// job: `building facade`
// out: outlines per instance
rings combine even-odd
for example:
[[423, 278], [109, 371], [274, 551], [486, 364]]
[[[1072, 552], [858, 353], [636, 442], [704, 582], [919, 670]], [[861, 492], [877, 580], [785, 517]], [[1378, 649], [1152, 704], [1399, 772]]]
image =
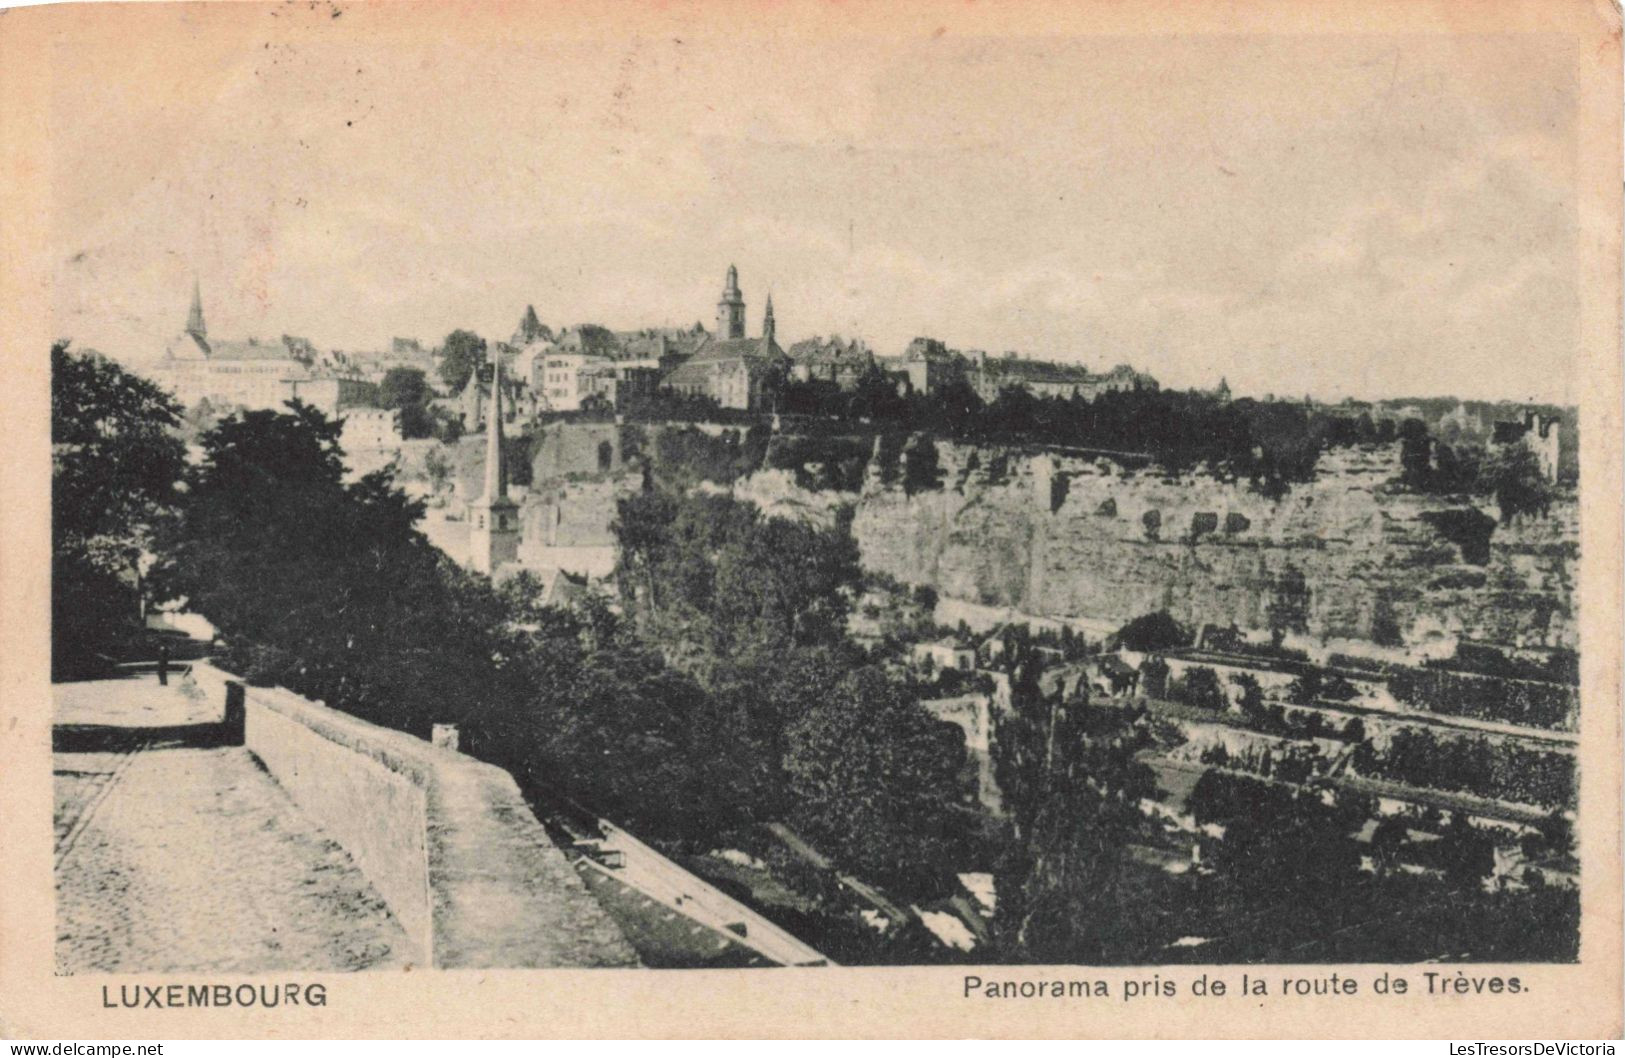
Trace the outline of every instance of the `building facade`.
[[200, 288], [195, 284], [184, 330], [167, 343], [162, 358], [145, 366], [143, 373], [171, 392], [182, 405], [191, 408], [205, 401], [216, 408], [241, 407], [251, 410], [280, 410], [288, 400], [299, 399], [333, 416], [346, 407], [375, 403], [377, 394], [376, 386], [315, 351], [307, 340], [285, 337], [279, 341], [231, 340], [209, 337], [204, 317]]
[[679, 393], [709, 397], [726, 409], [759, 410], [771, 408], [790, 370], [790, 359], [775, 339], [775, 326], [770, 297], [763, 323], [763, 335], [757, 339], [744, 337], [744, 300], [738, 286], [737, 270], [730, 265], [718, 309], [718, 335], [701, 342], [692, 356], [665, 376], [664, 385]]
[[1160, 387], [1156, 379], [1123, 363], [1103, 374], [1095, 374], [1080, 365], [1022, 358], [1011, 352], [997, 358], [981, 353], [974, 353], [967, 374], [973, 387], [984, 402], [992, 403], [1006, 387], [1022, 388], [1037, 396], [1069, 399], [1075, 396], [1091, 400], [1105, 393], [1139, 390], [1156, 390]]
[[873, 353], [861, 339], [843, 339], [837, 336], [826, 338], [814, 338], [795, 343], [787, 350], [790, 361], [790, 378], [800, 382], [819, 381], [834, 383], [843, 390], [852, 390], [866, 373], [876, 368], [877, 364]]

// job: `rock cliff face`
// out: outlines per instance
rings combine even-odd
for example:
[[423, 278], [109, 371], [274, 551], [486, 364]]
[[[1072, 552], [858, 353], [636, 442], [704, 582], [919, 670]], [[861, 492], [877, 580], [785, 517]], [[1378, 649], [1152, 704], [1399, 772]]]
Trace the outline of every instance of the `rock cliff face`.
[[1400, 473], [1397, 446], [1330, 450], [1322, 456], [1316, 478], [1275, 501], [1203, 472], [1172, 476], [1155, 467], [1129, 469], [1104, 459], [938, 444], [943, 488], [909, 495], [870, 469], [862, 494], [807, 493], [781, 472], [759, 472], [735, 488], [771, 513], [817, 518], [842, 500], [856, 502], [854, 529], [866, 567], [908, 583], [932, 585], [941, 595], [1050, 617], [1121, 621], [1161, 608], [1192, 624], [1234, 622], [1244, 628], [1284, 627], [1322, 637], [1400, 638], [1412, 645], [1446, 635], [1528, 645], [1577, 647], [1574, 587], [1577, 558], [1577, 511], [1571, 498], [1554, 504], [1550, 517], [1494, 527], [1485, 548], [1482, 533], [1499, 514], [1492, 502], [1410, 494], [1389, 485]]

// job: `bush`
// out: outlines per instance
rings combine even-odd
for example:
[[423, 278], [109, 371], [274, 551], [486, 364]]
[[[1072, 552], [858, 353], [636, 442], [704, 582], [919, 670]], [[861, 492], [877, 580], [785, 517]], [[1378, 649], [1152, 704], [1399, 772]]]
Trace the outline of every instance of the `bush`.
[[779, 435], [770, 444], [767, 455], [767, 466], [793, 471], [797, 485], [810, 491], [833, 491], [856, 492], [861, 490], [870, 454], [870, 441], [861, 437], [839, 436], [799, 436]]
[[1212, 711], [1220, 711], [1225, 707], [1226, 701], [1218, 676], [1213, 669], [1203, 666], [1197, 666], [1188, 670], [1182, 682], [1181, 700], [1194, 707]]
[[1192, 638], [1191, 632], [1164, 610], [1140, 616], [1126, 623], [1117, 633], [1117, 639], [1121, 646], [1127, 649], [1142, 652], [1154, 652], [1188, 646]]

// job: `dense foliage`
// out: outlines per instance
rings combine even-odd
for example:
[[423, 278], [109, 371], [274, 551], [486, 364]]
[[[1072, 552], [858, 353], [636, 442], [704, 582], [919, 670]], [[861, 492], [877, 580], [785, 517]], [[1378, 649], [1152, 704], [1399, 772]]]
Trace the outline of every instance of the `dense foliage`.
[[1013, 962], [1130, 962], [1143, 955], [1161, 909], [1145, 899], [1144, 872], [1129, 856], [1129, 845], [1147, 831], [1137, 803], [1156, 792], [1152, 772], [1134, 756], [1150, 739], [1137, 713], [1090, 707], [1083, 687], [1070, 698], [1040, 691], [1035, 663], [1027, 663], [1013, 676], [1010, 708], [998, 716], [993, 756], [995, 773], [1011, 823], [1012, 837], [996, 872], [998, 900], [994, 929], [997, 958]]
[[139, 628], [140, 603], [136, 585], [154, 528], [175, 504], [185, 448], [179, 438], [180, 408], [163, 390], [95, 354], [73, 354], [63, 342], [51, 349], [52, 531], [52, 671], [60, 675], [84, 669], [96, 654], [117, 652], [118, 644]]
[[767, 450], [770, 436], [767, 426], [756, 424], [745, 430], [729, 429], [715, 436], [693, 427], [674, 428], [664, 427], [655, 431], [651, 456], [653, 472], [663, 486], [674, 491], [684, 491], [702, 481], [723, 485], [730, 484], [760, 468]]
[[621, 546], [620, 582], [627, 611], [650, 642], [659, 642], [666, 657], [710, 692], [730, 727], [713, 734], [736, 757], [737, 769], [755, 783], [747, 803], [764, 819], [781, 813], [837, 860], [910, 892], [937, 891], [960, 840], [950, 811], [961, 795], [956, 780], [965, 755], [960, 730], [932, 719], [894, 680], [864, 663], [844, 637], [848, 601], [859, 584], [858, 556], [846, 516], [831, 530], [761, 515], [755, 506], [723, 496], [651, 490], [621, 501], [614, 529]]
[[1170, 699], [1202, 710], [1217, 711], [1224, 709], [1228, 703], [1221, 683], [1214, 669], [1204, 666], [1193, 666], [1186, 671], [1183, 677], [1170, 683], [1167, 694]]

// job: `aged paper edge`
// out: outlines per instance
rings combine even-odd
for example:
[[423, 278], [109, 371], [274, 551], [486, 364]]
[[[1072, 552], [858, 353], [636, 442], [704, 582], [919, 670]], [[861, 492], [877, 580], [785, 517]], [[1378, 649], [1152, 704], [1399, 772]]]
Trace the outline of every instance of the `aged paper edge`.
[[[0, 1036], [12, 1038], [720, 1037], [1585, 1038], [1621, 1036], [1621, 710], [1620, 14], [1615, 6], [1594, 0], [1396, 3], [1296, 0], [1211, 6], [1196, 0], [1139, 3], [869, 4], [706, 0], [689, 4], [374, 3], [337, 5], [345, 17], [297, 14], [308, 5], [275, 5], [295, 17], [266, 20], [267, 5], [240, 3], [59, 6], [0, 12], [0, 206], [0, 317], [8, 377], [0, 426], [0, 603], [0, 858], [9, 868], [0, 899]], [[328, 985], [329, 1005], [322, 1009], [121, 1011], [102, 1009], [101, 985], [213, 980], [196, 975], [54, 976], [48, 659], [49, 477], [48, 358], [52, 151], [48, 104], [55, 47], [168, 49], [183, 62], [187, 41], [200, 34], [331, 42], [500, 38], [518, 32], [595, 37], [716, 30], [725, 19], [732, 32], [915, 39], [931, 35], [1510, 33], [1568, 33], [1581, 43], [1578, 177], [1581, 295], [1582, 656], [1583, 734], [1581, 761], [1582, 956], [1578, 966], [1447, 967], [1472, 973], [1514, 972], [1530, 989], [1520, 997], [1426, 996], [1218, 1002], [1190, 997], [1137, 1005], [1120, 1000], [973, 1000], [960, 997], [965, 968], [732, 971], [475, 971], [292, 975]], [[1101, 978], [1116, 981], [1157, 970], [1004, 967], [983, 974], [1007, 979]], [[1220, 972], [1281, 975], [1285, 968], [1233, 966]], [[1187, 981], [1204, 969], [1184, 966], [1168, 973]], [[1383, 966], [1348, 967], [1364, 979]]]

